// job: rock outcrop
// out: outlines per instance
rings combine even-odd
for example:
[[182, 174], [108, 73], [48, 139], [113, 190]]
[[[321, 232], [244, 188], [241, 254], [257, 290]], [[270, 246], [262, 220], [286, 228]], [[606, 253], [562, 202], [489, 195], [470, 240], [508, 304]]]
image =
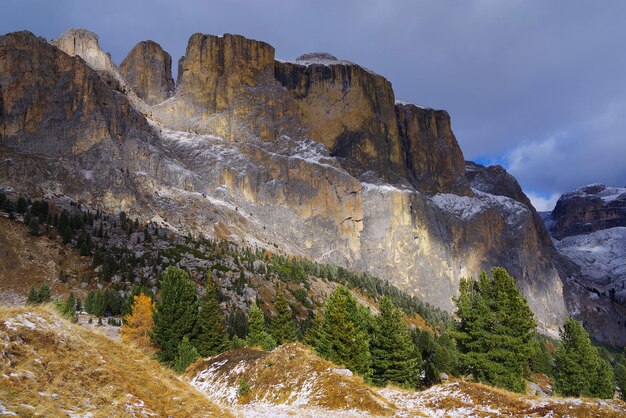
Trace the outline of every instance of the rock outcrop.
[[569, 236], [579, 235], [619, 226], [626, 226], [626, 188], [608, 187], [602, 184], [592, 184], [572, 191], [561, 196], [550, 216], [549, 224], [552, 235], [559, 240]]
[[97, 34], [84, 29], [69, 29], [58, 38], [49, 42], [53, 45], [70, 56], [79, 56], [94, 70], [98, 72], [108, 84], [119, 90], [124, 90], [124, 83], [118, 72], [116, 67], [109, 54], [102, 51], [99, 45], [99, 38]]
[[[82, 59], [70, 56], [29, 32], [17, 32], [0, 37], [0, 95], [1, 99], [0, 142], [20, 151], [53, 156], [82, 153], [94, 146], [106, 141], [117, 141], [132, 135], [144, 137], [149, 134], [149, 128], [144, 117], [132, 107], [127, 98], [113, 89]], [[86, 43], [98, 39], [88, 37]], [[101, 60], [95, 60], [96, 64], [102, 64]]]
[[398, 177], [406, 177], [407, 171], [405, 153], [399, 136], [394, 107], [394, 94], [390, 83], [381, 76], [348, 61], [340, 61], [327, 53], [304, 54], [293, 62], [276, 62], [275, 74], [277, 79], [292, 93], [296, 101], [298, 114], [313, 140], [323, 143], [353, 176], [358, 177], [368, 171], [373, 171], [378, 175], [390, 181], [398, 181]]
[[154, 105], [162, 102], [172, 96], [175, 88], [171, 70], [172, 60], [170, 55], [162, 49], [158, 43], [151, 41], [143, 41], [136, 44], [120, 65], [120, 72], [122, 76], [138, 97], [145, 101], [149, 105]]
[[462, 195], [472, 195], [465, 176], [465, 163], [463, 154], [452, 131], [450, 118], [447, 112], [442, 110], [436, 110], [402, 102], [396, 102], [395, 109], [399, 133], [405, 149], [407, 170], [409, 177], [416, 188], [422, 191], [432, 193], [452, 193]]
[[571, 294], [569, 298], [575, 317], [583, 321], [586, 328], [599, 340], [611, 345], [626, 346], [626, 334], [623, 330], [626, 326], [626, 188], [608, 187], [602, 184], [593, 184], [576, 189], [561, 196], [554, 209], [544, 220], [553, 237], [557, 249], [579, 267], [581, 274], [571, 286]]

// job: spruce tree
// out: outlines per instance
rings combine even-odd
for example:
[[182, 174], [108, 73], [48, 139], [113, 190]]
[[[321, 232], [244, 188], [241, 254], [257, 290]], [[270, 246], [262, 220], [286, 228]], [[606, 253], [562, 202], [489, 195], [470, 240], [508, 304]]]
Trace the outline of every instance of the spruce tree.
[[265, 327], [265, 320], [262, 310], [255, 304], [251, 306], [248, 319], [249, 323], [248, 334], [246, 338], [247, 346], [260, 348], [266, 351], [270, 351], [276, 347], [276, 341], [267, 331]]
[[45, 283], [40, 286], [40, 287], [38, 291], [38, 299], [39, 303], [44, 303], [49, 302], [51, 298], [51, 294], [49, 286]]
[[323, 316], [319, 321], [318, 328], [312, 332], [315, 336], [312, 342], [317, 353], [333, 362], [343, 365], [349, 369], [366, 377], [370, 376], [371, 358], [369, 347], [368, 320], [363, 310], [359, 309], [359, 304], [349, 290], [343, 286], [339, 286], [329, 297], [324, 305]]
[[184, 270], [171, 266], [165, 270], [163, 278], [160, 283], [159, 297], [156, 304], [156, 310], [154, 314], [154, 326], [151, 336], [153, 341], [160, 350], [158, 355], [159, 360], [167, 364], [173, 364], [178, 352], [178, 347], [183, 337], [192, 335], [197, 316], [197, 309], [196, 286], [187, 273]]
[[567, 396], [585, 396], [607, 398], [613, 397], [614, 385], [612, 371], [608, 362], [600, 357], [597, 349], [592, 345], [588, 334], [578, 322], [570, 318], [565, 323], [561, 332], [561, 342], [555, 354], [555, 388], [557, 392]]
[[287, 342], [294, 342], [297, 338], [297, 330], [292, 310], [286, 298], [282, 294], [278, 294], [275, 299], [274, 303], [277, 313], [270, 320], [270, 332], [278, 344], [283, 344]]
[[230, 345], [223, 312], [218, 301], [217, 289], [210, 275], [208, 275], [206, 289], [204, 294], [199, 304], [199, 308], [198, 319], [196, 324], [192, 341], [200, 356], [204, 357], [215, 355], [227, 350]]
[[37, 304], [41, 301], [39, 301], [39, 296], [37, 290], [36, 290], [33, 285], [28, 292], [27, 301], [28, 304]]
[[525, 390], [523, 375], [528, 366], [532, 352], [536, 331], [534, 316], [522, 294], [515, 284], [514, 279], [502, 268], [492, 268], [492, 279], [483, 271], [478, 281], [462, 280], [460, 286], [460, 296], [456, 299], [457, 309], [456, 314], [458, 318], [454, 334], [459, 348], [462, 372], [471, 373], [476, 380], [520, 392]]
[[372, 381], [378, 385], [384, 385], [390, 382], [409, 388], [415, 388], [419, 382], [421, 363], [421, 357], [412, 341], [408, 330], [402, 320], [402, 313], [394, 306], [390, 297], [384, 296], [380, 303], [380, 314], [375, 320], [374, 331], [370, 345], [372, 368]]
[[182, 373], [186, 370], [188, 366], [200, 357], [196, 348], [192, 345], [187, 336], [184, 336], [177, 348], [177, 352], [173, 364], [174, 370], [178, 372], [178, 373]]
[[615, 369], [615, 381], [616, 385], [620, 390], [622, 394], [622, 399], [626, 399], [626, 366], [625, 361], [621, 361], [616, 364]]

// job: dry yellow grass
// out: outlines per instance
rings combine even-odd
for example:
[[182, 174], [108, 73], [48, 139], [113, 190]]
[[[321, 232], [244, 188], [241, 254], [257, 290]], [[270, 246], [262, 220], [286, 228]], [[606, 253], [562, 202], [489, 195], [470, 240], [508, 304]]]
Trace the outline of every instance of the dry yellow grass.
[[182, 417], [201, 417], [205, 416], [226, 417], [232, 416], [230, 412], [218, 407], [171, 371], [136, 349], [119, 343], [99, 334], [71, 323], [62, 318], [49, 307], [25, 308], [11, 308], [1, 307], [0, 312], [0, 400], [6, 409], [22, 417], [39, 416], [51, 417], [90, 413], [95, 417], [163, 416]]
[[[226, 387], [237, 388], [242, 378], [250, 387], [250, 393], [245, 396], [240, 396], [234, 401], [242, 404], [261, 402], [276, 404], [298, 405], [309, 408], [322, 408], [326, 410], [354, 410], [361, 412], [363, 416], [390, 416], [396, 411], [395, 406], [377, 393], [376, 389], [366, 385], [360, 377], [347, 377], [332, 370], [339, 367], [319, 357], [308, 348], [300, 343], [291, 343], [280, 346], [272, 352], [268, 353], [253, 349], [233, 350], [205, 360], [198, 361], [187, 370], [184, 377], [190, 380], [195, 380], [198, 387], [207, 386], [207, 392], [225, 402], [232, 402], [227, 391], [221, 391]], [[203, 375], [206, 370], [211, 372]]]

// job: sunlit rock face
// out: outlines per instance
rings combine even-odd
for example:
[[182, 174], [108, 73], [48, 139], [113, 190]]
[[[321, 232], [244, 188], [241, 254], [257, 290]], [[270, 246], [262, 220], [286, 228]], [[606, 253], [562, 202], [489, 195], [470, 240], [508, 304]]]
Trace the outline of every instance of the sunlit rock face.
[[143, 41], [135, 45], [124, 60], [120, 65], [120, 72], [122, 76], [138, 97], [145, 101], [149, 105], [154, 105], [162, 102], [172, 96], [175, 88], [171, 70], [172, 60], [170, 55], [162, 49], [160, 45], [152, 41]]
[[[558, 257], [532, 206], [512, 177], [495, 167], [465, 169], [464, 158], [452, 131], [448, 113], [396, 101], [390, 83], [381, 76], [352, 63], [324, 54], [307, 54], [292, 62], [276, 61], [271, 45], [236, 35], [191, 35], [184, 58], [180, 60], [176, 90], [170, 95], [166, 53], [150, 43], [135, 47], [120, 68], [111, 67], [93, 37], [70, 31], [83, 47], [72, 52], [69, 41], [55, 41], [59, 49], [29, 34], [17, 33], [0, 38], [0, 83], [2, 102], [0, 146], [9, 163], [0, 164], [0, 183], [32, 196], [56, 192], [110, 211], [126, 210], [130, 216], [162, 220], [182, 233], [209, 236], [334, 263], [379, 276], [434, 305], [452, 311], [460, 277], [477, 276], [482, 269], [503, 265], [512, 273], [529, 300], [542, 329], [553, 334], [567, 313], [563, 297], [563, 281], [573, 273]], [[107, 83], [120, 75], [120, 83]], [[17, 80], [28, 69], [30, 75]]]

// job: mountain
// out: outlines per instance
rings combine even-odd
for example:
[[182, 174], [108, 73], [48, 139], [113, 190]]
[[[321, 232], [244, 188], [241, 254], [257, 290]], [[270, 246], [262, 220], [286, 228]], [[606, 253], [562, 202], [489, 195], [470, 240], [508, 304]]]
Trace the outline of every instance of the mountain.
[[566, 193], [560, 197], [553, 211], [544, 216], [545, 223], [553, 237], [557, 249], [566, 256], [580, 268], [581, 274], [573, 283], [570, 289], [576, 302], [572, 310], [574, 315], [584, 321], [586, 328], [595, 330], [594, 335], [599, 340], [621, 346], [626, 345], [626, 287], [626, 188], [609, 187], [602, 184], [591, 184]]
[[378, 276], [436, 306], [451, 311], [461, 276], [477, 276], [481, 270], [501, 265], [510, 271], [528, 299], [542, 330], [556, 337], [558, 327], [573, 309], [564, 301], [569, 287], [580, 274], [579, 268], [556, 250], [537, 213], [513, 177], [500, 167], [486, 167], [466, 162], [452, 130], [449, 113], [396, 100], [390, 81], [375, 72], [325, 53], [306, 54], [292, 61], [276, 60], [273, 46], [237, 35], [191, 35], [185, 54], [178, 62], [178, 81], [173, 82], [170, 56], [151, 40], [138, 43], [118, 68], [100, 48], [97, 35], [84, 30], [70, 30], [50, 43], [26, 31], [0, 36], [0, 184], [11, 193], [37, 198], [54, 193], [116, 214], [120, 210], [143, 220], [160, 219], [182, 234], [223, 239], [244, 246], [253, 246], [333, 264]]

